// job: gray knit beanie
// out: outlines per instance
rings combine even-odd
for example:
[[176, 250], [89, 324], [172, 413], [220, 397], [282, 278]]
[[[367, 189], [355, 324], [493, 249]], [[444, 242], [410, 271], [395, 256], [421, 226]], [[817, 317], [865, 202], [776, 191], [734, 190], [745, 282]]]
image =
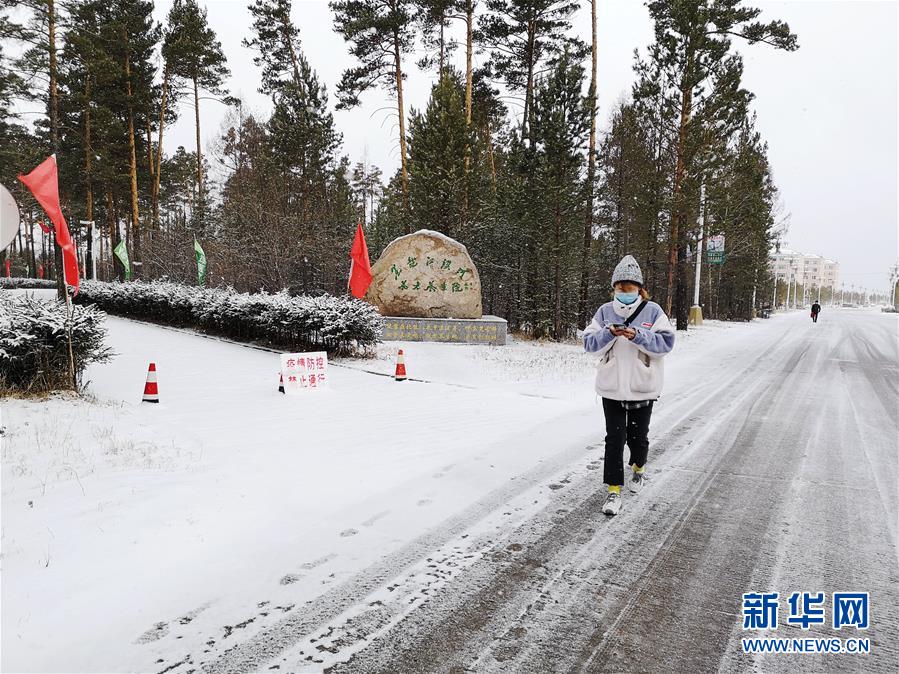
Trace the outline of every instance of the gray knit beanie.
[[630, 255], [626, 255], [619, 263], [614, 270], [611, 281], [613, 286], [616, 282], [626, 281], [633, 282], [643, 287], [643, 277], [642, 272], [637, 262], [634, 257]]

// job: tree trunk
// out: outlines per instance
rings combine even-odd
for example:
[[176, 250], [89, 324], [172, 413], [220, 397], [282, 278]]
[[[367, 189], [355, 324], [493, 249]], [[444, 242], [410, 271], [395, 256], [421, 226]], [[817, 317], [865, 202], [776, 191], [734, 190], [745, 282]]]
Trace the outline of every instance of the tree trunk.
[[578, 311], [580, 328], [586, 327], [589, 317], [587, 306], [587, 302], [589, 286], [589, 260], [592, 241], [593, 221], [596, 142], [597, 72], [597, 36], [596, 13], [596, 0], [591, 0], [592, 38], [592, 61], [591, 80], [588, 97], [588, 102], [591, 112], [591, 122], [588, 155], [587, 186], [587, 199], [581, 261], [581, 277], [579, 303]]
[[553, 320], [553, 337], [558, 340], [562, 338], [561, 301], [562, 288], [561, 287], [561, 219], [560, 196], [557, 190], [554, 219], [554, 245], [553, 249], [554, 267], [554, 297]]
[[127, 36], [123, 31], [123, 39], [125, 43], [125, 70], [128, 120], [128, 135], [130, 158], [131, 227], [133, 258], [132, 263], [134, 267], [133, 276], [139, 276], [138, 261], [142, 262], [141, 255], [141, 243], [139, 217], [136, 151], [132, 93], [130, 61], [130, 50], [127, 40]]
[[35, 250], [34, 229], [34, 225], [33, 218], [29, 212], [29, 214], [27, 219], [28, 235], [31, 245], [30, 244], [31, 251], [30, 255], [32, 272], [32, 277], [37, 279], [37, 258]]
[[151, 194], [152, 221], [154, 228], [159, 228], [159, 206], [158, 201], [161, 177], [161, 164], [163, 149], [163, 135], [165, 123], [165, 116], [168, 99], [169, 76], [168, 63], [164, 65], [163, 82], [159, 119], [158, 139], [155, 160], [155, 171], [152, 171], [153, 175]]
[[439, 34], [439, 62], [438, 77], [442, 78], [444, 72], [445, 62], [445, 50], [444, 27], [444, 19], [441, 15]]
[[301, 85], [302, 79], [298, 63], [298, 59], [290, 34], [290, 30], [291, 26], [288, 17], [284, 16], [282, 18], [282, 37], [290, 55], [291, 62], [294, 73], [294, 79], [295, 83], [298, 87]]
[[[91, 118], [90, 113], [90, 75], [87, 75], [85, 86], [85, 143], [85, 171], [86, 193], [86, 221], [93, 221], [92, 170]], [[88, 226], [87, 239], [87, 247], [85, 267], [85, 277], [94, 280], [93, 267], [93, 241], [94, 227], [93, 223]]]
[[[473, 0], [467, 0], [466, 5], [466, 79], [465, 100], [466, 122], [466, 139], [464, 151], [464, 187], [462, 211], [462, 224], [463, 230], [468, 222], [469, 198], [469, 180], [471, 153], [470, 136], [472, 121], [472, 91], [473, 69], [472, 61], [473, 51]], [[441, 53], [443, 48], [442, 42], [443, 38], [443, 30], [441, 25]]]
[[490, 129], [489, 115], [486, 120], [484, 132], [486, 137], [488, 160], [491, 173], [491, 180], [492, 192], [495, 197], [497, 190], [497, 179], [493, 145], [492, 144], [492, 137]]
[[[155, 173], [154, 158], [152, 146], [152, 133], [150, 117], [148, 113], [146, 121], [147, 158], [151, 189], [152, 193], [152, 185], [155, 184]], [[145, 229], [149, 245], [153, 243], [154, 236], [153, 231], [154, 230], [153, 223], [152, 206], [148, 214], [145, 211]]]
[[202, 216], [205, 211], [205, 206], [203, 186], [201, 140], [199, 102], [197, 77], [193, 77], [193, 84], [195, 103], [196, 152], [197, 164], [197, 210]]
[[[682, 198], [683, 184], [686, 172], [686, 162], [685, 158], [688, 126], [690, 121], [690, 113], [692, 102], [692, 87], [688, 79], [688, 74], [692, 69], [692, 56], [688, 61], [687, 70], [683, 78], [681, 88], [681, 103], [680, 118], [676, 151], [676, 164], [673, 189], [673, 209], [669, 237], [666, 312], [670, 317], [674, 295], [676, 291], [675, 276], [677, 272], [679, 241], [683, 210]], [[680, 329], [687, 329], [684, 324]]]
[[401, 161], [402, 204], [405, 216], [403, 225], [405, 234], [411, 233], [411, 223], [409, 217], [409, 194], [406, 145], [402, 77], [399, 35], [398, 31], [394, 31], [394, 70], [397, 93], [397, 102], [399, 125], [399, 138]]
[[535, 36], [536, 29], [535, 22], [532, 18], [528, 23], [527, 33], [528, 31], [526, 52], [527, 64], [527, 76], [526, 91], [523, 115], [522, 128], [522, 137], [528, 139], [528, 146], [531, 147], [530, 136], [530, 118], [532, 114], [532, 102], [534, 83], [534, 55], [536, 35]]
[[[59, 151], [58, 93], [57, 86], [57, 57], [55, 41], [56, 24], [55, 5], [55, 0], [47, 0], [48, 36], [49, 66], [49, 79], [50, 132], [52, 153], [56, 155]], [[55, 263], [57, 294], [59, 300], [65, 300], [66, 292], [63, 275], [62, 252], [56, 244], [55, 229], [51, 228], [50, 241], [52, 253]]]

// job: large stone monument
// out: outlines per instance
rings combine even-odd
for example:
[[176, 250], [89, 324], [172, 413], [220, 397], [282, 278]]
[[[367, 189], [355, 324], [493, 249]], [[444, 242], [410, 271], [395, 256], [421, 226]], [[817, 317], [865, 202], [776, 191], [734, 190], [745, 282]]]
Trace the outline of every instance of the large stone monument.
[[372, 281], [365, 299], [374, 304], [385, 318], [385, 339], [420, 341], [440, 341], [505, 344], [507, 322], [499, 317], [482, 315], [481, 285], [477, 270], [464, 245], [436, 231], [421, 230], [396, 239], [388, 245], [372, 268]]

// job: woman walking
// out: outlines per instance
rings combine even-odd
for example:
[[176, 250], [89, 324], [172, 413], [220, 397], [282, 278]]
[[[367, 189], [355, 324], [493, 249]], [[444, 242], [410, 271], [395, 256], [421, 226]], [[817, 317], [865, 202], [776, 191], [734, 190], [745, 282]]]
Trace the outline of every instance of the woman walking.
[[627, 484], [631, 492], [639, 492], [644, 484], [644, 474], [649, 448], [648, 433], [653, 404], [660, 394], [663, 382], [663, 357], [673, 348], [675, 335], [672, 325], [659, 305], [648, 300], [649, 295], [643, 286], [643, 274], [637, 262], [631, 255], [626, 255], [616, 267], [612, 276], [614, 299], [601, 306], [584, 333], [585, 350], [602, 355], [597, 368], [596, 391], [602, 398], [606, 429], [604, 469], [604, 480], [608, 487], [608, 494], [602, 510], [607, 515], [617, 515], [621, 507], [621, 488], [624, 483], [623, 451], [626, 443], [630, 451], [631, 474]]

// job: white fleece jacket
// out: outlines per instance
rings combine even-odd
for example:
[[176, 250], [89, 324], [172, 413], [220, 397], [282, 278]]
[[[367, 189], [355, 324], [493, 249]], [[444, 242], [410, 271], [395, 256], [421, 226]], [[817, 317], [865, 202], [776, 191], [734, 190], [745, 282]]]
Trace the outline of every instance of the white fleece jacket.
[[675, 338], [675, 330], [659, 305], [649, 301], [629, 326], [637, 331], [633, 341], [623, 336], [614, 337], [609, 329], [610, 324], [623, 322], [640, 306], [641, 300], [629, 305], [614, 300], [601, 306], [584, 333], [584, 342], [586, 351], [599, 353], [601, 357], [597, 367], [596, 392], [604, 398], [625, 401], [649, 400], [658, 398], [662, 389], [664, 377], [663, 357], [673, 349]]

